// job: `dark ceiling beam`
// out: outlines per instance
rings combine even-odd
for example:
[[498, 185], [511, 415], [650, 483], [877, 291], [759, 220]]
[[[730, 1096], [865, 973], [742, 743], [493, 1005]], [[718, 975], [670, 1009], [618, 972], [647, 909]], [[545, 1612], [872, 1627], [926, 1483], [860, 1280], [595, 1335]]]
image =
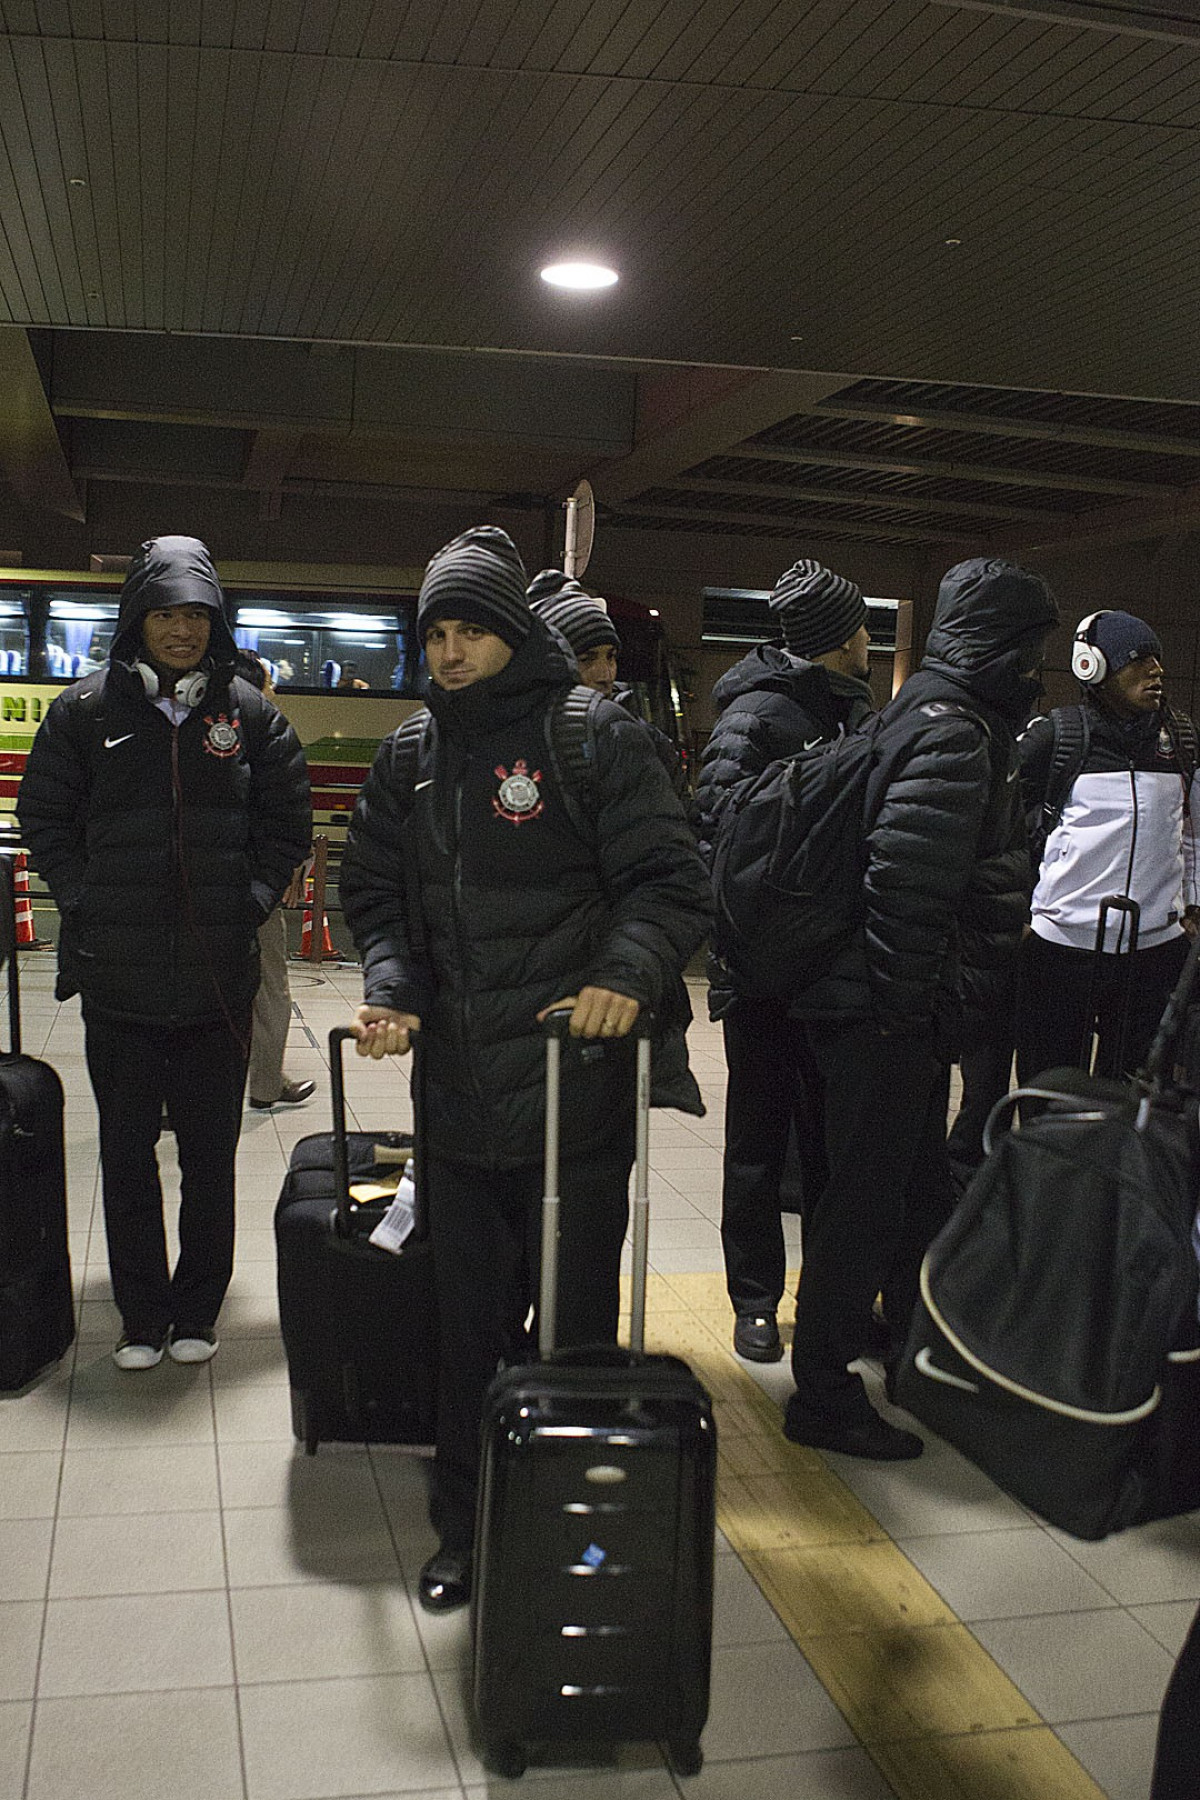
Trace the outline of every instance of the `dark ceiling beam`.
[[684, 521], [694, 525], [698, 531], [716, 525], [738, 526], [753, 530], [768, 527], [785, 530], [795, 537], [830, 535], [859, 537], [868, 540], [917, 544], [932, 547], [942, 543], [980, 546], [984, 534], [972, 535], [957, 532], [921, 531], [898, 527], [866, 526], [849, 519], [793, 519], [750, 511], [714, 510], [640, 504], [632, 501], [616, 510], [611, 522], [617, 525], [631, 517]]
[[893, 408], [880, 405], [823, 403], [812, 409], [816, 416], [883, 423], [892, 425], [964, 432], [977, 435], [1052, 442], [1141, 453], [1200, 459], [1200, 439], [1185, 439], [1145, 433], [1106, 430], [1084, 426], [924, 408]]
[[1031, 556], [1059, 550], [1079, 550], [1108, 547], [1200, 532], [1200, 483], [1162, 495], [1158, 501], [1136, 505], [1099, 508], [1075, 515], [1050, 530], [1036, 533], [1002, 533], [996, 543], [1010, 553]]
[[674, 491], [730, 495], [734, 497], [788, 500], [820, 505], [885, 508], [994, 520], [1003, 522], [1039, 524], [1056, 521], [1062, 515], [1049, 509], [996, 505], [985, 502], [966, 502], [897, 493], [848, 492], [840, 489], [794, 487], [790, 484], [750, 482], [680, 477], [662, 484]]
[[933, 0], [934, 4], [957, 10], [968, 10], [1044, 23], [1086, 28], [1103, 32], [1157, 39], [1191, 45], [1200, 42], [1200, 23], [1190, 17], [1177, 5], [1136, 6], [1111, 4], [1106, 0], [1042, 0], [1041, 4], [1028, 0]]
[[581, 470], [597, 458], [625, 454], [634, 442], [636, 379], [630, 368], [599, 367], [566, 358], [504, 357], [360, 346], [318, 356], [306, 343], [91, 331], [54, 333], [51, 397], [56, 414], [94, 420], [193, 425], [327, 437], [408, 439], [425, 444], [552, 448], [577, 459]]
[[1130, 498], [1161, 498], [1165, 490], [1161, 484], [1137, 483], [1073, 474], [929, 459], [843, 453], [816, 446], [802, 449], [741, 443], [721, 454], [740, 459], [773, 462], [797, 467], [817, 466], [891, 472], [936, 478]]
[[773, 372], [682, 368], [639, 372], [635, 442], [629, 453], [597, 464], [587, 472], [600, 503], [615, 505], [651, 487], [664, 485], [681, 472], [725, 451], [727, 445], [772, 427], [844, 387], [851, 378], [843, 374], [789, 374]]
[[86, 513], [73, 480], [26, 330], [20, 327], [0, 326], [0, 470], [23, 505], [42, 509], [83, 522]]

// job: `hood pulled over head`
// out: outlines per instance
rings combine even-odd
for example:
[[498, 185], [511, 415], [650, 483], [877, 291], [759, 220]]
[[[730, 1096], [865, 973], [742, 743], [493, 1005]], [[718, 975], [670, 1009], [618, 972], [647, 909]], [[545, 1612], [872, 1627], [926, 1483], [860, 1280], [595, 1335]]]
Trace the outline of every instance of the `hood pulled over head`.
[[1041, 577], [999, 558], [972, 558], [954, 565], [943, 577], [921, 667], [948, 672], [1004, 714], [1022, 720], [1038, 689], [1036, 674], [1045, 637], [1059, 623], [1059, 610], [1052, 591]]
[[954, 565], [941, 580], [933, 623], [926, 644], [925, 656], [966, 672], [978, 670], [1018, 650], [1027, 650], [1059, 623], [1059, 609], [1050, 588], [1042, 578], [1006, 561], [988, 558], [973, 558]]
[[171, 534], [146, 541], [133, 558], [121, 591], [117, 629], [110, 651], [110, 661], [132, 665], [140, 656], [142, 621], [148, 612], [184, 605], [201, 605], [213, 613], [206, 660], [221, 670], [231, 672], [236, 658], [236, 646], [226, 617], [224, 595], [208, 549], [199, 539]]

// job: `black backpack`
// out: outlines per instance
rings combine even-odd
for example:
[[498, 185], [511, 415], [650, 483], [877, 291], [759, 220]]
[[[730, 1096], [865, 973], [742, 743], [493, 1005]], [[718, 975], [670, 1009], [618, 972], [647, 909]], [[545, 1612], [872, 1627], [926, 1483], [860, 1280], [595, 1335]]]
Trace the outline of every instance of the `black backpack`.
[[[865, 917], [866, 842], [890, 782], [914, 746], [907, 714], [893, 724], [885, 714], [873, 714], [856, 730], [773, 763], [729, 794], [715, 834], [711, 870], [715, 903], [714, 948], [741, 996], [787, 1000], [827, 974], [853, 940]], [[956, 716], [972, 718], [986, 735], [988, 728], [979, 716], [955, 702], [932, 701], [920, 709], [929, 717]]]

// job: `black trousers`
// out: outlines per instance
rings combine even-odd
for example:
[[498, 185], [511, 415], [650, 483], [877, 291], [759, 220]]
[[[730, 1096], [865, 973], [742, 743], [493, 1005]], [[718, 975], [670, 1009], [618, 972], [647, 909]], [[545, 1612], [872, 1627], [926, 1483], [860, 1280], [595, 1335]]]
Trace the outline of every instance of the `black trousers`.
[[[496, 1171], [432, 1158], [427, 1161], [427, 1199], [439, 1316], [438, 1426], [430, 1517], [444, 1545], [461, 1550], [471, 1547], [480, 1456], [480, 1429], [485, 1393], [500, 1364], [513, 1356], [514, 1323], [525, 1316], [539, 1285], [543, 1175], [541, 1165]], [[560, 1347], [617, 1341], [620, 1264], [628, 1217], [628, 1188], [634, 1150], [627, 1138], [605, 1155], [562, 1159], [560, 1166], [560, 1243], [557, 1342]]]
[[963, 1051], [959, 1060], [962, 1088], [961, 1102], [947, 1139], [947, 1151], [956, 1186], [961, 1192], [984, 1160], [983, 1131], [992, 1108], [1009, 1091], [1013, 1064], [1015, 1020], [1012, 1007], [1001, 1007], [985, 1032], [980, 1032]]
[[819, 1111], [819, 1082], [814, 1100], [815, 1073], [803, 1025], [789, 1018], [783, 1004], [740, 999], [723, 1021], [727, 1074], [721, 1229], [728, 1290], [735, 1313], [752, 1315], [776, 1312], [787, 1276], [781, 1215], [781, 1187], [793, 1173], [792, 1153], [798, 1161], [802, 1210], [824, 1185], [828, 1174]]
[[[175, 1029], [118, 1022], [84, 1008], [86, 1060], [99, 1111], [104, 1210], [113, 1293], [127, 1334], [134, 1339], [163, 1333], [172, 1325], [203, 1329], [214, 1325], [232, 1275], [234, 1251], [234, 1162], [241, 1125], [250, 1013], [233, 1021], [239, 1035], [223, 1020]], [[181, 1174], [180, 1251], [174, 1273], [169, 1269], [156, 1150], [165, 1102], [177, 1140]]]
[[804, 1246], [792, 1356], [793, 1376], [802, 1395], [815, 1405], [835, 1405], [857, 1381], [846, 1366], [861, 1354], [874, 1297], [882, 1291], [886, 1318], [898, 1338], [905, 1334], [917, 1298], [920, 1264], [929, 1243], [951, 1214], [955, 1197], [944, 1143], [950, 1069], [929, 1040], [918, 1036], [882, 1036], [870, 1021], [805, 1025], [809, 1050], [821, 1082], [829, 1179], [804, 1218]]
[[1165, 1695], [1161, 1712], [1150, 1800], [1194, 1800], [1200, 1784], [1200, 1614], [1198, 1610], [1176, 1664]]
[[[1017, 1079], [1023, 1084], [1047, 1069], [1080, 1064], [1086, 1035], [1089, 1045], [1093, 1028], [1098, 1034], [1095, 1073], [1114, 1078], [1133, 1073], [1145, 1059], [1168, 998], [1187, 957], [1188, 939], [1181, 930], [1176, 938], [1137, 951], [1132, 955], [1105, 954], [1100, 958], [1093, 993], [1093, 953], [1064, 947], [1030, 933], [1022, 947], [1017, 1028]], [[1125, 1022], [1124, 1054], [1119, 1054], [1123, 1018]]]

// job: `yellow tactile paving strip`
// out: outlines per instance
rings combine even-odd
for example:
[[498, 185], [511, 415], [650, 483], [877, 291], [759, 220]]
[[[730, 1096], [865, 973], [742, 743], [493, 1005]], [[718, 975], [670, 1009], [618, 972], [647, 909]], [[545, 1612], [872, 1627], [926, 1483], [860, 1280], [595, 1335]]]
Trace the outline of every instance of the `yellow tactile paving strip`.
[[1102, 1791], [856, 1497], [817, 1453], [790, 1444], [781, 1436], [779, 1411], [730, 1351], [730, 1315], [722, 1274], [695, 1273], [649, 1278], [647, 1348], [683, 1355], [713, 1396], [719, 1435], [718, 1524], [899, 1800], [1105, 1800]]

